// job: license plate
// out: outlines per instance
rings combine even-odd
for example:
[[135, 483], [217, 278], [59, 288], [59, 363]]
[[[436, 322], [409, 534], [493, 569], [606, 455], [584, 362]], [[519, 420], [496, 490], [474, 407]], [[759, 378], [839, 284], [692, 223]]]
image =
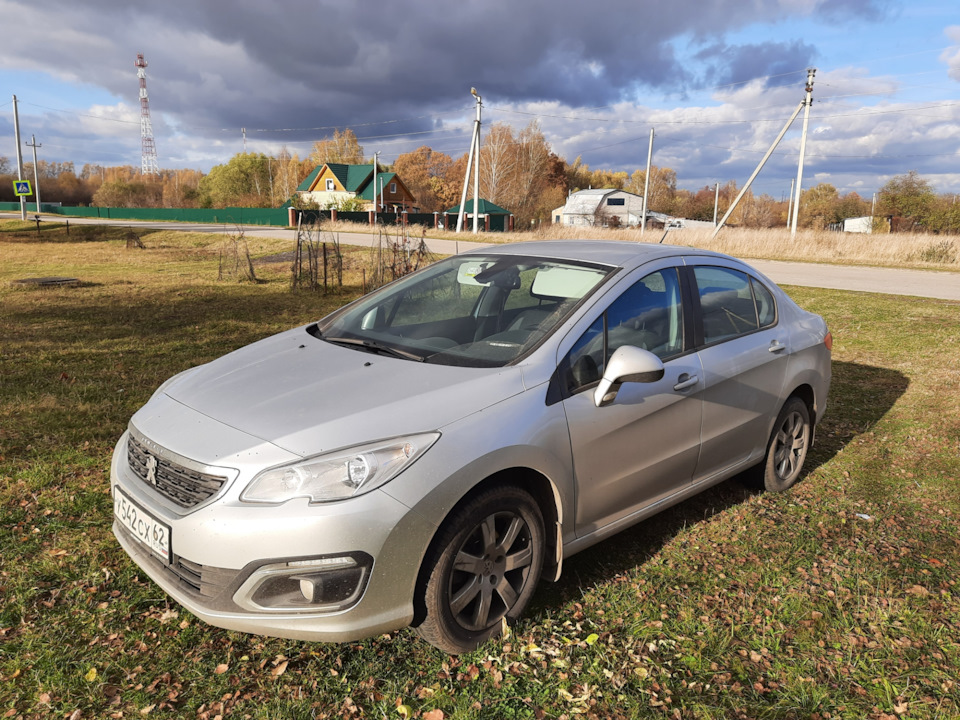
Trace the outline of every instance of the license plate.
[[128, 497], [119, 486], [114, 486], [114, 514], [116, 518], [133, 536], [137, 540], [165, 560], [170, 563], [171, 531], [170, 527], [156, 518]]

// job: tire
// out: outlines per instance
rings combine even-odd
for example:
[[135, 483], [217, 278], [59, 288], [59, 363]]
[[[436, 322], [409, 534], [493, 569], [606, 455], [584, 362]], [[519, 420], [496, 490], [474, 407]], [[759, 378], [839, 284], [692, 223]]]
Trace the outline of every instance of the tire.
[[777, 492], [785, 490], [792, 486], [799, 477], [810, 445], [811, 429], [810, 414], [807, 405], [799, 397], [791, 397], [780, 411], [768, 444], [765, 459], [762, 467], [762, 480], [764, 489], [770, 492]]
[[440, 530], [431, 552], [427, 557], [420, 577], [426, 577], [419, 591], [426, 617], [415, 630], [427, 642], [450, 654], [472, 651], [485, 641], [500, 634], [503, 620], [513, 621], [521, 615], [534, 593], [543, 565], [545, 538], [542, 514], [538, 505], [527, 492], [513, 486], [501, 486], [482, 492], [449, 517]]

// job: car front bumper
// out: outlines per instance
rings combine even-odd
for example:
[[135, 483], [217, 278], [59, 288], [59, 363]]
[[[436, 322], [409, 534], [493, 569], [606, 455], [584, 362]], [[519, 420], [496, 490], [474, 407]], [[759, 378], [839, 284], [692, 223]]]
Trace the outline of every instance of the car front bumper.
[[[213, 500], [183, 514], [171, 510], [140, 477], [131, 472], [127, 458], [127, 433], [117, 444], [111, 467], [111, 490], [116, 498], [118, 486], [133, 503], [170, 528], [170, 558], [165, 558], [138, 540], [116, 516], [112, 530], [125, 551], [167, 594], [200, 619], [214, 626], [256, 634], [315, 641], [346, 642], [406, 627], [414, 618], [413, 599], [418, 568], [436, 527], [381, 490], [337, 503], [311, 505], [304, 499], [273, 506], [243, 503], [235, 499], [239, 489], [230, 487]], [[361, 570], [356, 592], [341, 603], [314, 608], [305, 601], [301, 608], [264, 608], [258, 603], [255, 585], [278, 574], [292, 579], [285, 586], [294, 588], [305, 567], [318, 577], [316, 563], [339, 562], [350, 557]]]

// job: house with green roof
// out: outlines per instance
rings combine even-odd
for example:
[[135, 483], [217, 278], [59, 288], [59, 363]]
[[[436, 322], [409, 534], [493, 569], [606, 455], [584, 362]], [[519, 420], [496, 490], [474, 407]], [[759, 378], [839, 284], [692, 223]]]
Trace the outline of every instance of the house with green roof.
[[[478, 214], [478, 223], [481, 229], [488, 231], [512, 231], [514, 227], [514, 216], [510, 211], [481, 197], [477, 202]], [[454, 229], [460, 212], [460, 206], [458, 205], [444, 212], [444, 226], [449, 229]], [[468, 199], [464, 204], [464, 229], [468, 230], [472, 228], [474, 208], [473, 199]]]
[[359, 198], [365, 202], [364, 210], [373, 210], [375, 197], [378, 212], [415, 212], [415, 198], [396, 173], [384, 172], [380, 169], [375, 173], [373, 164], [358, 165], [335, 163], [327, 163], [316, 168], [297, 188], [297, 193], [304, 202], [316, 202], [320, 208], [329, 208], [346, 199]]

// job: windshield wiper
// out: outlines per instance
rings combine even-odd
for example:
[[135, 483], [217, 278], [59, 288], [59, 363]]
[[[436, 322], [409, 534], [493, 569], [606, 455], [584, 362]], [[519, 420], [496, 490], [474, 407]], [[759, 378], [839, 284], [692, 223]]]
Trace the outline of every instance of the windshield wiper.
[[323, 340], [336, 344], [348, 345], [361, 347], [373, 352], [391, 355], [398, 358], [407, 359], [419, 362], [423, 362], [425, 358], [423, 356], [374, 341], [357, 338], [337, 337], [332, 337], [322, 336]]

